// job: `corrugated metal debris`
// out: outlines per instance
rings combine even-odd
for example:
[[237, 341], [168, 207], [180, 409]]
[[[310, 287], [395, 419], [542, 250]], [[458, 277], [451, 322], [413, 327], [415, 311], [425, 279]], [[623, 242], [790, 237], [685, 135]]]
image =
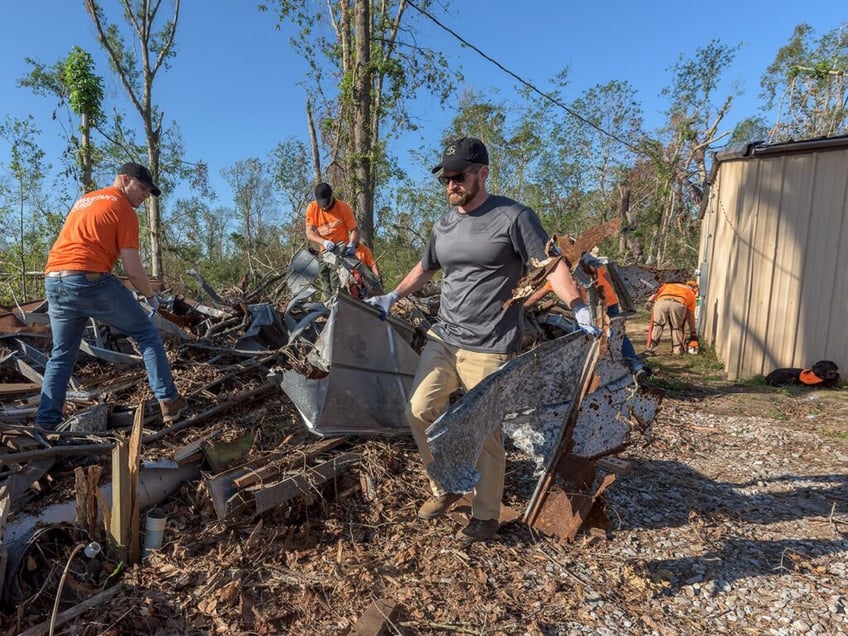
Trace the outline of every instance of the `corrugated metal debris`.
[[[164, 428], [133, 342], [108, 327], [92, 320], [68, 395], [66, 422], [56, 431], [44, 431], [31, 426], [50, 342], [44, 301], [17, 307], [0, 318], [0, 383], [3, 450], [0, 454], [0, 481], [7, 514], [20, 502], [35, 500], [51, 483], [50, 471], [56, 458], [107, 458], [116, 443], [126, 436], [139, 408], [143, 409], [141, 447], [148, 450], [167, 436], [196, 429], [192, 442], [167, 452], [166, 461], [179, 470], [203, 464], [211, 470], [203, 478], [218, 519], [259, 513], [309, 500], [339, 480], [360, 483], [344, 474], [361, 463], [361, 450], [345, 444], [345, 436], [407, 436], [404, 411], [426, 331], [438, 308], [438, 286], [397, 304], [402, 316], [381, 322], [374, 309], [343, 291], [326, 303], [317, 301], [313, 283], [317, 273], [316, 260], [305, 250], [297, 254], [286, 272], [263, 280], [255, 289], [218, 292], [196, 271], [188, 272], [206, 296], [204, 301], [163, 293], [163, 306], [154, 318], [165, 340], [178, 382], [191, 407], [183, 420]], [[659, 399], [633, 387], [631, 376], [612, 352], [620, 351], [621, 321], [615, 321], [591, 374], [595, 380], [585, 397], [576, 392], [580, 373], [593, 342], [572, 332], [569, 312], [553, 302], [528, 313], [528, 348], [538, 344], [456, 402], [433, 429], [433, 448], [439, 462], [430, 469], [461, 491], [473, 489], [473, 444], [460, 459], [445, 452], [446, 443], [454, 451], [469, 444], [452, 437], [457, 422], [472, 420], [490, 427], [503, 423], [507, 435], [536, 462], [536, 477], [562, 475], [562, 454], [591, 461], [621, 451], [633, 430], [650, 422]], [[256, 411], [266, 399], [286, 393], [296, 408], [307, 432], [327, 439], [287, 449], [284, 439], [271, 451], [255, 456], [257, 438]], [[250, 435], [226, 436], [225, 419], [249, 419]], [[652, 279], [652, 272], [632, 273], [609, 264], [623, 278]], [[560, 537], [571, 534], [571, 530], [529, 522]], [[366, 498], [374, 496], [365, 474], [359, 475]], [[27, 541], [35, 523], [21, 537], [16, 523], [15, 542]], [[569, 413], [576, 413], [575, 427], [566, 428]], [[588, 497], [597, 501], [603, 489], [597, 489]]]

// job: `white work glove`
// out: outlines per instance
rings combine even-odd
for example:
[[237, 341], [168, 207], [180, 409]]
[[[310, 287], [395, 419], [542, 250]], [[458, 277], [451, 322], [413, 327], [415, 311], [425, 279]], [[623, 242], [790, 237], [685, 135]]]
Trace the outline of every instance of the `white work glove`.
[[152, 317], [157, 311], [160, 305], [160, 302], [157, 296], [155, 294], [149, 297], [146, 297], [146, 302], [152, 311], [148, 314], [148, 318], [152, 318]]
[[399, 300], [399, 295], [394, 291], [387, 294], [371, 297], [365, 300], [366, 303], [373, 306], [379, 310], [381, 320], [385, 320], [389, 314], [391, 307]]
[[330, 252], [334, 252], [335, 251], [337, 246], [334, 242], [325, 239], [322, 244], [326, 251]]
[[344, 255], [346, 257], [354, 257], [355, 255], [356, 243], [354, 242], [349, 242], [345, 250]]
[[602, 332], [594, 323], [592, 319], [592, 315], [590, 310], [586, 304], [580, 302], [576, 307], [572, 307], [574, 318], [579, 328], [585, 333], [594, 337], [600, 336]]

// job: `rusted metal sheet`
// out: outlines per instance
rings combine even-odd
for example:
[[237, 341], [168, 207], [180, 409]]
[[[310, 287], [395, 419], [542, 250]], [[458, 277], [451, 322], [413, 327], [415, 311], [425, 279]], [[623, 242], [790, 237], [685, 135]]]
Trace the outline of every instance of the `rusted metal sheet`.
[[608, 473], [595, 490], [591, 488], [581, 491], [569, 486], [568, 480], [552, 481], [542, 491], [542, 495], [524, 519], [534, 529], [547, 535], [559, 538], [561, 542], [573, 541], [577, 534], [591, 516], [596, 505], [605, 491], [615, 482], [616, 476]]

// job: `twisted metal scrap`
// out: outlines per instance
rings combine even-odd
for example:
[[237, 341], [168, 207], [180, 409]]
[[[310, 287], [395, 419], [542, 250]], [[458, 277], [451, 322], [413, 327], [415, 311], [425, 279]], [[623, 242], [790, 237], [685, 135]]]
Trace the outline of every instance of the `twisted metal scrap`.
[[450, 492], [470, 492], [480, 478], [475, 466], [486, 438], [500, 425], [516, 446], [533, 458], [537, 478], [547, 470], [561, 446], [566, 444], [572, 454], [590, 459], [601, 457], [621, 450], [628, 442], [634, 426], [642, 430], [655, 418], [660, 396], [638, 389], [620, 356], [622, 331], [614, 328], [595, 368], [592, 387], [580, 404], [574, 431], [565, 431], [567, 418], [576, 395], [581, 374], [593, 342], [581, 333], [571, 334], [545, 343], [513, 360], [478, 384], [431, 425], [426, 434], [434, 460], [427, 468], [431, 477]]
[[479, 473], [475, 466], [485, 440], [504, 420], [509, 414], [524, 413], [542, 413], [551, 408], [573, 400], [582, 365], [592, 341], [581, 332], [568, 335], [545, 343], [511, 361], [476, 385], [428, 428], [427, 437], [434, 461], [426, 467], [431, 477], [450, 492], [470, 492], [479, 479]]

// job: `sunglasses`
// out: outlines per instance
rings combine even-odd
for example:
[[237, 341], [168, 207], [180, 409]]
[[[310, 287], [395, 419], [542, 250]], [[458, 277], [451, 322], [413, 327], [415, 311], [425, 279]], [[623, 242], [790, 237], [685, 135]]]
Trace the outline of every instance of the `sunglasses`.
[[447, 186], [451, 182], [458, 184], [462, 184], [466, 181], [467, 175], [477, 171], [475, 170], [468, 170], [455, 175], [447, 176], [439, 176], [438, 180], [443, 186]]

